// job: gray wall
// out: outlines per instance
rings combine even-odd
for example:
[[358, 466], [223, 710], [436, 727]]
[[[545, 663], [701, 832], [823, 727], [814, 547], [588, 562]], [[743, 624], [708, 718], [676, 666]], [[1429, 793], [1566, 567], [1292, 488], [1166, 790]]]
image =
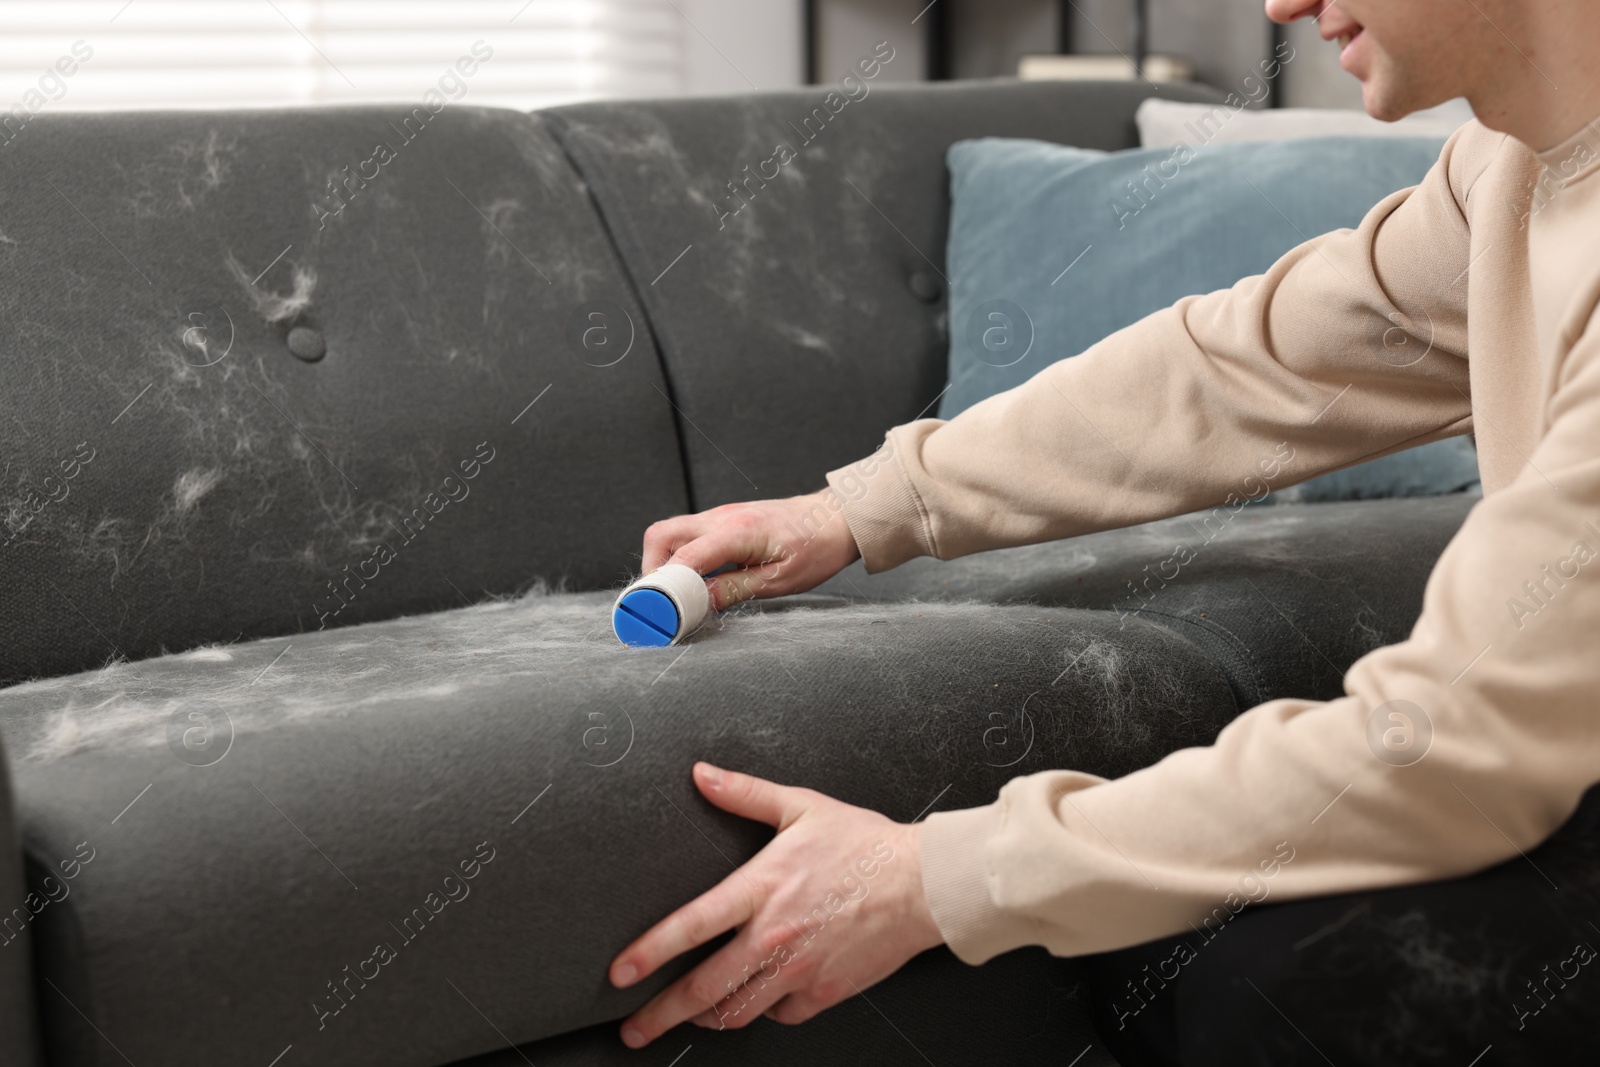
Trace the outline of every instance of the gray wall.
[[801, 0], [674, 0], [682, 21], [686, 91], [692, 94], [749, 92], [752, 85], [762, 90], [798, 87], [804, 83], [803, 28], [803, 5]]
[[953, 4], [949, 13], [952, 72], [955, 77], [987, 77], [1015, 74], [1019, 60], [1024, 54], [1055, 53], [1059, 39], [1057, 3], [1038, 0], [967, 0]]
[[853, 70], [859, 61], [870, 56], [877, 42], [888, 41], [895, 49], [895, 58], [881, 70], [879, 81], [918, 81], [925, 78], [927, 70], [927, 14], [928, 0], [818, 0], [816, 30], [817, 80], [822, 83], [834, 83]]
[[[1236, 90], [1247, 76], [1259, 76], [1260, 62], [1271, 53], [1271, 26], [1257, 0], [1150, 0], [1150, 50], [1187, 57], [1195, 64], [1197, 79], [1223, 89]], [[1132, 51], [1132, 4], [1125, 0], [1074, 0], [1077, 10], [1071, 32], [1076, 52]], [[1055, 7], [1055, 3], [1044, 0], [1043, 6]]]

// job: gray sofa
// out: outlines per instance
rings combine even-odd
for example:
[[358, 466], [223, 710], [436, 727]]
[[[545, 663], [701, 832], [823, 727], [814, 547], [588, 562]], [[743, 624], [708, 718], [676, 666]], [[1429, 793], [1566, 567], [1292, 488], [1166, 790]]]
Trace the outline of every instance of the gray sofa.
[[687, 774], [696, 757], [822, 790], [900, 818], [988, 801], [1010, 776], [1064, 765], [1117, 776], [1212, 736], [1244, 708], [1275, 695], [1332, 696], [1354, 659], [1409, 632], [1430, 566], [1472, 503], [1463, 498], [1246, 509], [1143, 611], [1122, 617], [1127, 583], [1190, 536], [1186, 519], [867, 577], [857, 565], [809, 596], [736, 608], [677, 649], [623, 650], [609, 632], [608, 605], [652, 520], [725, 502], [819, 489], [823, 472], [871, 452], [887, 428], [924, 413], [945, 384], [945, 147], [970, 135], [1026, 136], [1108, 149], [1130, 146], [1143, 85], [989, 84], [875, 90], [834, 117], [771, 182], [747, 178], [818, 104], [820, 92], [569, 107], [532, 115], [454, 105], [435, 115], [398, 108], [41, 116], [0, 151], [0, 347], [5, 363], [6, 603], [0, 614], [0, 728], [10, 782], [1, 789], [0, 1064], [434, 1067], [445, 1064], [1049, 1064], [1110, 1062], [1088, 1021], [1080, 965], [1026, 949], [972, 970], [941, 949], [804, 1027], [676, 1032], [639, 1054], [622, 1048], [614, 1024], [689, 964], [625, 993], [607, 986], [604, 965], [630, 939], [758, 850], [768, 834], [704, 804]]

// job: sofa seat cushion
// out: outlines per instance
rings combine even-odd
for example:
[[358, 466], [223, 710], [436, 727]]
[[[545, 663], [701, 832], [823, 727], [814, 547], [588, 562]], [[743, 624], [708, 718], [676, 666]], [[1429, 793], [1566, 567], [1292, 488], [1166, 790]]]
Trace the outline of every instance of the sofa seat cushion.
[[1106, 612], [1022, 604], [856, 602], [812, 595], [723, 614], [678, 648], [625, 650], [609, 632], [609, 593], [531, 595], [439, 613], [168, 656], [0, 690], [0, 729], [12, 763], [25, 850], [38, 876], [84, 845], [94, 856], [33, 921], [52, 1064], [269, 1062], [291, 1044], [294, 1063], [426, 1067], [620, 1018], [672, 976], [623, 993], [606, 986], [605, 965], [629, 940], [757, 851], [771, 831], [714, 810], [694, 793], [688, 770], [696, 758], [823, 790], [907, 821], [930, 810], [986, 803], [1010, 776], [1066, 765], [1121, 776], [1177, 748], [1208, 742], [1239, 710], [1226, 677], [1200, 648], [1175, 630]]
[[[1089, 1003], [1088, 961], [1056, 959], [1041, 948], [1033, 947], [1002, 955], [977, 968], [963, 963], [943, 947], [921, 955], [881, 983], [795, 1028], [757, 1017], [747, 1028], [713, 1033], [698, 1031], [669, 1035], [652, 1048], [650, 1064], [683, 1067], [842, 1067], [1003, 1065], [1007, 1067], [1119, 1067], [1095, 1027]], [[503, 1049], [450, 1067], [638, 1067], [642, 1056], [622, 1045], [613, 1022], [515, 1048]]]
[[1329, 699], [1342, 695], [1343, 673], [1363, 654], [1406, 639], [1421, 611], [1424, 589], [1435, 561], [1480, 498], [1470, 493], [1443, 497], [1219, 509], [1051, 543], [979, 554], [950, 562], [919, 558], [889, 572], [868, 576], [858, 562], [819, 589], [876, 599], [981, 600], [998, 604], [1027, 603], [1108, 611], [1119, 620], [1142, 620], [1168, 627], [1204, 648], [1226, 672], [1242, 709], [1280, 697]]

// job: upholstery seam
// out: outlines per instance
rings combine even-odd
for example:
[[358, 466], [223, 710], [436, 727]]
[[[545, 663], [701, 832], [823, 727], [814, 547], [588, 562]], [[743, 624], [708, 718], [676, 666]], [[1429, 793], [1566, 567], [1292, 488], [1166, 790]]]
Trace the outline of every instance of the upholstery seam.
[[[529, 113], [548, 125], [553, 137], [584, 186], [584, 195], [594, 211], [602, 233], [621, 269], [622, 278], [641, 313], [655, 351], [655, 357], [670, 408], [684, 484], [688, 510], [691, 514], [699, 510], [694, 474], [690, 459], [682, 412], [661, 332], [643, 292], [631, 261], [623, 249], [621, 231], [628, 227], [625, 219], [612, 220], [596, 194], [597, 183], [592, 180], [575, 147], [576, 135], [570, 121], [551, 112]], [[636, 236], [630, 232], [626, 235], [635, 249], [642, 247]]]
[[[1166, 619], [1196, 627], [1214, 636], [1220, 637], [1237, 650], [1249, 672], [1253, 688], [1250, 706], [1238, 708], [1241, 713], [1267, 702], [1264, 682], [1259, 663], [1243, 642], [1225, 628], [1208, 620], [1203, 621], [1163, 612], [1141, 610], [1131, 613], [1136, 617], [1147, 615]], [[1180, 639], [1192, 643], [1180, 634], [1172, 633]], [[1173, 633], [1168, 627], [1160, 626], [1165, 632]], [[1230, 681], [1229, 688], [1233, 688]]]

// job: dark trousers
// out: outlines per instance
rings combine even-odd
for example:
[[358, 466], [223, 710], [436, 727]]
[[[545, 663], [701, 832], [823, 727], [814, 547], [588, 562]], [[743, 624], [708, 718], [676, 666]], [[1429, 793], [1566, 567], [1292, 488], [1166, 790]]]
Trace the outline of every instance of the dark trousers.
[[1541, 848], [1476, 875], [1451, 881], [1287, 903], [1248, 905], [1219, 929], [1170, 938], [1091, 959], [1094, 1018], [1101, 1034], [1124, 1067], [1443, 1065], [1451, 1067], [1600, 1064], [1600, 793], [1591, 789], [1576, 815]]

